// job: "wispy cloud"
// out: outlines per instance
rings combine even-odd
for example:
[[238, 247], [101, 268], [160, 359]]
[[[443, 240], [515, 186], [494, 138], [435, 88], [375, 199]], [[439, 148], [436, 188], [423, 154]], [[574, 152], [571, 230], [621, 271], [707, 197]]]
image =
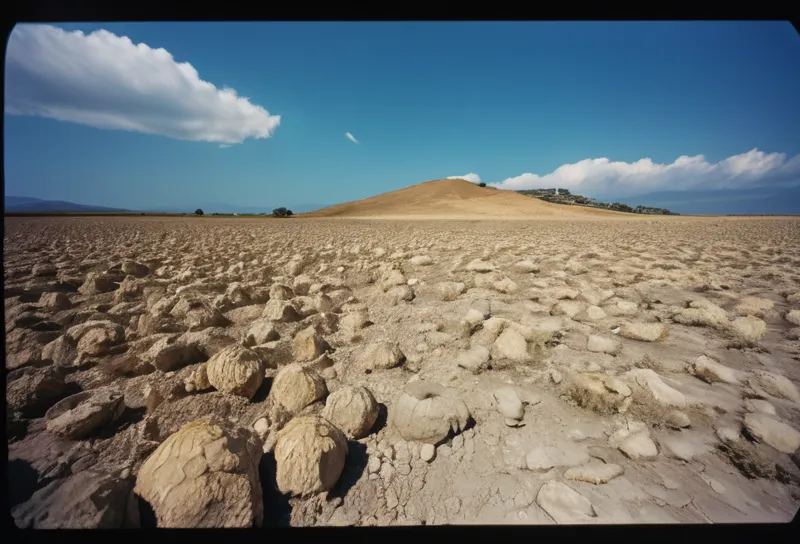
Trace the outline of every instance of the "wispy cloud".
[[350, 132], [346, 132], [345, 135], [345, 137], [354, 143], [358, 144], [360, 143]]
[[490, 184], [502, 189], [563, 188], [582, 191], [587, 194], [612, 194], [622, 196], [665, 190], [718, 189], [736, 189], [757, 187], [769, 184], [794, 185], [800, 184], [800, 154], [788, 160], [785, 153], [765, 153], [754, 148], [748, 152], [732, 156], [715, 163], [708, 163], [703, 155], [679, 157], [670, 164], [655, 163], [647, 157], [632, 163], [611, 161], [607, 158], [585, 159], [575, 163], [562, 165], [552, 172], [544, 175], [526, 173]]
[[480, 183], [481, 179], [479, 175], [475, 173], [469, 173], [469, 174], [457, 176], [448, 176], [447, 180], [448, 179], [464, 179], [471, 182], [476, 183]]
[[135, 44], [127, 37], [121, 37], [102, 29], [87, 35], [79, 31], [71, 32], [49, 25], [17, 25], [11, 33], [7, 48], [5, 110], [8, 114], [39, 116], [106, 129], [132, 131], [160, 135], [183, 140], [238, 144], [249, 138], [258, 139], [271, 137], [282, 119], [229, 88], [220, 89], [199, 77], [197, 70], [187, 62], [179, 63], [163, 48], [154, 49], [143, 43]]

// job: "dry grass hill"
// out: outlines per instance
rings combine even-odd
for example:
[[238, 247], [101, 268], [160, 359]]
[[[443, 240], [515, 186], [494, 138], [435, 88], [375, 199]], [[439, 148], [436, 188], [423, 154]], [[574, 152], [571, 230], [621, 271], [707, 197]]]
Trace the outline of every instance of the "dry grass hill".
[[393, 219], [409, 218], [432, 219], [471, 219], [486, 218], [507, 219], [540, 218], [556, 219], [599, 218], [637, 218], [633, 215], [605, 210], [549, 203], [511, 191], [479, 186], [463, 179], [439, 179], [418, 184], [402, 189], [360, 200], [341, 204], [304, 214], [298, 217], [380, 218]]

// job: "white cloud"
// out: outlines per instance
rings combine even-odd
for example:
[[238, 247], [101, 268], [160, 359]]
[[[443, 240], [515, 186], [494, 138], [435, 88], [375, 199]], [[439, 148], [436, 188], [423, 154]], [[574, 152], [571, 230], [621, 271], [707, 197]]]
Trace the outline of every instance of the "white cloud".
[[274, 115], [228, 88], [219, 89], [211, 83], [202, 80], [193, 66], [187, 62], [179, 63], [164, 48], [154, 49], [143, 43], [135, 44], [127, 37], [120, 37], [102, 29], [87, 35], [79, 31], [69, 33], [55, 26], [22, 24], [13, 29], [7, 46], [5, 111], [10, 114], [40, 116], [105, 129], [134, 131], [184, 140], [237, 144], [249, 138], [270, 138], [280, 124], [280, 116]]
[[360, 143], [350, 132], [346, 132], [345, 134], [346, 138], [353, 142], [354, 143], [358, 144]]
[[447, 180], [448, 179], [463, 179], [475, 183], [480, 183], [481, 179], [479, 175], [475, 173], [469, 173], [469, 174], [458, 176], [448, 176]]
[[800, 154], [789, 160], [784, 153], [765, 153], [755, 148], [747, 152], [732, 156], [715, 163], [708, 163], [703, 155], [680, 157], [670, 164], [655, 163], [648, 157], [632, 163], [613, 162], [606, 158], [587, 159], [571, 164], [564, 164], [549, 174], [541, 175], [527, 173], [498, 182], [489, 184], [499, 188], [515, 190], [538, 188], [567, 188], [574, 192], [582, 191], [588, 194], [599, 194], [612, 193], [620, 196], [667, 190], [712, 189], [736, 189], [757, 187], [767, 182], [794, 184], [800, 183]]

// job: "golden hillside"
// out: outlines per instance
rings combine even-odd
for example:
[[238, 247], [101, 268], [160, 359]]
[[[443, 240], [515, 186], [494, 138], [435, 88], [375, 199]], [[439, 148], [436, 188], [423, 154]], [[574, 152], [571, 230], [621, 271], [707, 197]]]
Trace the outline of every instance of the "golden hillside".
[[298, 217], [325, 217], [388, 218], [466, 219], [499, 218], [517, 219], [524, 218], [559, 218], [572, 219], [593, 217], [598, 218], [630, 218], [636, 216], [607, 210], [549, 203], [511, 191], [479, 186], [463, 179], [438, 179], [356, 201], [340, 204], [312, 212], [298, 215]]

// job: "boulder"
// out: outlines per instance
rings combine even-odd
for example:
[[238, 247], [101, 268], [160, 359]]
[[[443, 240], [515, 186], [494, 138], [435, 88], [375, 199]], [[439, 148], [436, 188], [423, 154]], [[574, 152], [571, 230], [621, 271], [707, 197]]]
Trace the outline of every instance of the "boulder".
[[262, 384], [265, 374], [265, 365], [257, 353], [240, 345], [234, 345], [216, 353], [206, 364], [206, 370], [209, 383], [217, 390], [226, 393], [252, 398]]
[[694, 326], [723, 327], [728, 323], [727, 312], [723, 309], [715, 304], [705, 299], [698, 299], [690, 302], [689, 307], [681, 310], [671, 318], [677, 323]]
[[265, 306], [262, 315], [263, 318], [270, 321], [285, 323], [294, 322], [301, 320], [302, 316], [296, 305], [289, 301], [277, 299], [271, 299]]
[[465, 268], [467, 271], [471, 271], [481, 273], [488, 273], [496, 270], [495, 265], [490, 262], [483, 260], [479, 259], [475, 259], [468, 263]]
[[6, 397], [9, 410], [20, 411], [24, 417], [35, 417], [40, 416], [57, 401], [64, 397], [68, 394], [68, 387], [64, 380], [64, 376], [58, 368], [46, 368], [38, 369], [30, 367], [24, 367], [9, 374], [7, 380]]
[[23, 529], [114, 529], [139, 527], [139, 511], [137, 502], [132, 491], [133, 485], [131, 481], [93, 470], [88, 470], [51, 482], [37, 491], [24, 503], [13, 508], [12, 513], [16, 526]]
[[625, 373], [624, 376], [629, 382], [637, 386], [641, 391], [649, 393], [655, 401], [662, 405], [671, 406], [682, 409], [688, 405], [684, 394], [665, 383], [657, 373], [650, 369], [634, 369]]
[[238, 528], [260, 526], [263, 518], [262, 492], [258, 474], [258, 466], [262, 453], [252, 436], [244, 429], [230, 430], [214, 419], [210, 418], [188, 423], [171, 435], [146, 459], [138, 473], [134, 491], [151, 505], [156, 516], [159, 527], [176, 528]]
[[39, 299], [38, 305], [44, 309], [55, 311], [59, 311], [68, 309], [72, 307], [72, 304], [68, 295], [62, 292], [44, 292]]
[[601, 353], [605, 353], [613, 355], [617, 354], [620, 348], [619, 343], [613, 339], [598, 335], [590, 334], [587, 341], [587, 350], [591, 352]]
[[74, 326], [67, 330], [67, 335], [73, 340], [77, 342], [76, 350], [79, 355], [92, 356], [103, 356], [108, 354], [114, 346], [121, 344], [125, 338], [125, 333], [122, 326], [111, 321], [105, 320], [90, 320], [78, 325]]
[[307, 361], [316, 359], [330, 349], [329, 345], [312, 325], [296, 333], [292, 343], [292, 351], [295, 361]]
[[763, 413], [747, 413], [744, 417], [744, 426], [752, 437], [771, 446], [777, 450], [791, 455], [797, 451], [800, 446], [800, 432], [780, 420]]
[[456, 397], [454, 392], [440, 385], [422, 381], [415, 381], [406, 385], [404, 390], [399, 396], [389, 411], [391, 423], [405, 440], [437, 444], [453, 433], [457, 434], [464, 430], [470, 418], [469, 411], [465, 403]]
[[348, 451], [347, 439], [341, 431], [324, 417], [316, 416], [305, 416], [292, 419], [277, 435], [277, 441], [275, 445], [275, 456], [277, 468], [276, 480], [280, 491], [295, 496], [306, 496], [332, 490], [342, 473]]
[[244, 335], [243, 343], [245, 347], [258, 346], [277, 340], [280, 336], [275, 328], [274, 323], [265, 319], [258, 319], [250, 325], [250, 327]]
[[626, 323], [619, 328], [619, 335], [626, 338], [639, 341], [654, 342], [666, 339], [668, 332], [668, 328], [664, 325], [660, 323]]
[[603, 484], [623, 474], [624, 470], [620, 465], [609, 463], [604, 463], [598, 460], [578, 467], [569, 468], [564, 474], [565, 479], [586, 482], [596, 485]]
[[383, 341], [371, 345], [362, 351], [359, 361], [361, 367], [367, 370], [381, 370], [390, 369], [402, 365], [407, 359], [396, 343]]
[[690, 418], [684, 412], [677, 410], [671, 410], [666, 414], [665, 419], [665, 426], [675, 429], [680, 429], [689, 427], [691, 424]]
[[757, 344], [766, 331], [766, 323], [762, 320], [756, 317], [750, 315], [743, 317], [738, 317], [731, 321], [729, 325], [735, 336], [740, 342], [746, 346], [753, 346]]
[[594, 523], [597, 515], [590, 501], [565, 484], [559, 481], [553, 480], [544, 483], [539, 490], [535, 501], [557, 524], [571, 524]]
[[647, 432], [643, 431], [632, 435], [624, 440], [619, 446], [620, 451], [628, 457], [635, 460], [652, 460], [656, 458], [658, 454], [657, 448]]
[[270, 392], [270, 396], [276, 404], [281, 405], [288, 413], [297, 414], [307, 406], [324, 398], [328, 392], [324, 379], [315, 371], [296, 363], [292, 363], [282, 368], [275, 376]]
[[515, 362], [525, 362], [530, 358], [527, 343], [524, 337], [516, 330], [512, 328], [506, 328], [496, 339], [492, 344], [491, 355], [492, 359], [506, 359]]
[[695, 376], [709, 383], [721, 382], [733, 385], [740, 386], [746, 377], [745, 373], [723, 365], [704, 355], [700, 355], [695, 361], [692, 366], [692, 370]]
[[88, 437], [95, 431], [117, 419], [125, 409], [124, 398], [121, 393], [112, 390], [85, 391], [67, 397], [53, 405], [45, 414], [46, 426], [47, 430], [54, 435], [72, 440], [80, 440]]
[[176, 335], [168, 335], [156, 341], [148, 350], [145, 354], [144, 359], [155, 367], [155, 368], [164, 372], [174, 371], [185, 366], [199, 362], [206, 358], [204, 354], [194, 344], [187, 344], [177, 341], [179, 337]]
[[490, 352], [485, 346], [476, 345], [470, 349], [459, 354], [456, 360], [458, 366], [466, 369], [475, 374], [479, 373], [487, 368], [490, 358]]
[[442, 282], [437, 285], [436, 290], [439, 297], [442, 301], [451, 301], [456, 300], [458, 296], [466, 290], [466, 285], [461, 282]]
[[755, 389], [759, 389], [774, 397], [788, 400], [800, 405], [800, 393], [794, 383], [786, 377], [769, 372], [760, 370], [755, 370], [753, 376], [750, 380], [751, 384]]
[[516, 420], [522, 420], [524, 416], [524, 406], [515, 389], [508, 387], [504, 387], [494, 391], [493, 395], [500, 413], [507, 419]]
[[378, 414], [378, 404], [371, 392], [367, 388], [360, 386], [346, 386], [329, 395], [326, 401], [325, 407], [322, 412], [322, 416], [339, 428], [348, 438], [357, 440], [367, 436], [377, 420]]

